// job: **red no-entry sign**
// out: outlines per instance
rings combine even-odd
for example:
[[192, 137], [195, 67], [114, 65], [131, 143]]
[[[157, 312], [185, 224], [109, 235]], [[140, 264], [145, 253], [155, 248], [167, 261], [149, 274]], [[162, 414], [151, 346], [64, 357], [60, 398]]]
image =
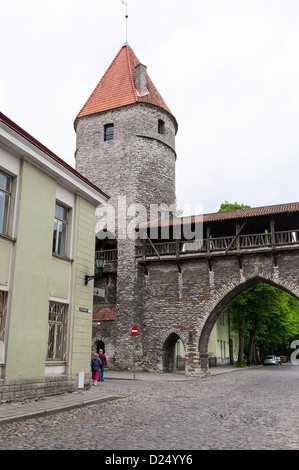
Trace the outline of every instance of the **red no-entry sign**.
[[137, 336], [138, 332], [138, 330], [136, 326], [133, 326], [131, 330], [131, 333], [133, 337], [133, 368], [134, 380], [135, 378], [135, 337]]
[[133, 336], [137, 336], [138, 332], [138, 330], [136, 326], [133, 326], [131, 332]]

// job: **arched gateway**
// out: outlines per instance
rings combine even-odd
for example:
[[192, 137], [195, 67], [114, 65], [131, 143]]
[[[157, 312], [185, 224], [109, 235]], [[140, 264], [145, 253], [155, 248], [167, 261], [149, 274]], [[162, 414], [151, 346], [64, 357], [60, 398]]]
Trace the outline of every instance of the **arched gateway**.
[[[229, 287], [230, 290], [219, 300], [217, 304], [207, 315], [206, 321], [201, 331], [199, 341], [199, 356], [201, 369], [206, 374], [208, 370], [208, 344], [211, 332], [218, 318], [223, 311], [237, 296], [260, 283], [272, 285], [274, 287], [282, 289], [299, 300], [299, 290], [296, 282], [292, 283], [282, 281], [282, 285], [267, 278], [262, 278], [259, 276], [254, 276], [254, 277], [238, 284], [235, 288]], [[298, 263], [299, 261], [299, 253], [298, 255]]]
[[[144, 298], [142, 308], [144, 321], [159, 324], [160, 340], [160, 347], [163, 351], [165, 336], [170, 327], [175, 328], [176, 334], [185, 337], [186, 361], [186, 374], [193, 375], [207, 374], [208, 368], [208, 342], [211, 331], [218, 317], [234, 298], [246, 290], [260, 283], [267, 283], [283, 290], [299, 299], [299, 204], [284, 205], [205, 215], [201, 219], [194, 217], [191, 224], [202, 223], [203, 229], [203, 237], [196, 249], [186, 250], [186, 241], [182, 238], [168, 241], [148, 239], [136, 248], [136, 257], [138, 264], [144, 268], [143, 294]], [[174, 229], [175, 224], [184, 224], [183, 219], [176, 219], [169, 224]], [[153, 333], [147, 327], [148, 338]], [[160, 230], [163, 223], [159, 222]], [[150, 317], [144, 312], [150, 312]]]

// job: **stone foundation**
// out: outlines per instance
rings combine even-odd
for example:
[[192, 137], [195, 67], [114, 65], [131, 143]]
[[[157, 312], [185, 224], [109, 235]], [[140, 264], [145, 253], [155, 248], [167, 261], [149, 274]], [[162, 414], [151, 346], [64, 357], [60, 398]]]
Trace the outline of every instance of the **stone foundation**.
[[9, 402], [13, 402], [37, 399], [50, 396], [73, 392], [77, 390], [78, 381], [77, 377], [63, 376], [57, 377], [46, 377], [27, 379], [3, 380], [0, 381], [0, 403]]

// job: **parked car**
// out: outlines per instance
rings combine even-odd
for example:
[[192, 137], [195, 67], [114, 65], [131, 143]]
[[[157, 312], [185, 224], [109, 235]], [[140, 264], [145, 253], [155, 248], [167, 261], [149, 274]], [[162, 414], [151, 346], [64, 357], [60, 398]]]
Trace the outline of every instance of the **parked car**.
[[272, 355], [270, 356], [266, 356], [264, 361], [264, 365], [278, 365], [278, 361], [276, 356]]
[[287, 357], [283, 355], [278, 356], [281, 358], [282, 363], [288, 362], [287, 361]]

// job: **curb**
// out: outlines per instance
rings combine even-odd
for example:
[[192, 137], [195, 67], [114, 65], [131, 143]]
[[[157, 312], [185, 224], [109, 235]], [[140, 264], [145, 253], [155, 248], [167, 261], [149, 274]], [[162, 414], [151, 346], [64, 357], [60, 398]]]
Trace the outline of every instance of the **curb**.
[[50, 407], [46, 409], [42, 410], [38, 410], [30, 412], [24, 412], [24, 413], [8, 417], [0, 418], [0, 425], [21, 420], [29, 419], [34, 418], [41, 416], [45, 416], [54, 414], [75, 409], [80, 408], [98, 403], [103, 403], [108, 401], [112, 401], [125, 398], [125, 396], [109, 396], [111, 397], [97, 398], [87, 400], [79, 401], [76, 403], [65, 404], [61, 406], [54, 405], [51, 409]]

